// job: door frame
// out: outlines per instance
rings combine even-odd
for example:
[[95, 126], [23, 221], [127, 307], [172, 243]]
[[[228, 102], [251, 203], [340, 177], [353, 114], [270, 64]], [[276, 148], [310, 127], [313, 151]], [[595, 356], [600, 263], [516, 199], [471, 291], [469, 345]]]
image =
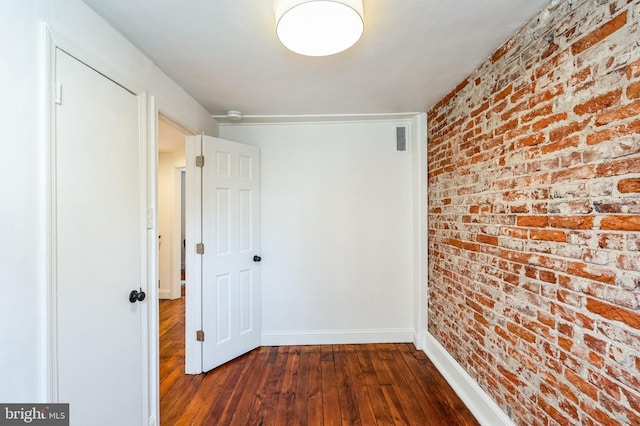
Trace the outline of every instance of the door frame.
[[201, 178], [195, 163], [195, 157], [202, 154], [202, 135], [186, 136], [185, 145], [185, 237], [187, 242], [185, 249], [185, 266], [187, 273], [186, 278], [185, 325], [185, 374], [199, 374], [203, 372], [202, 365], [202, 343], [196, 340], [196, 331], [202, 329], [202, 258], [196, 252], [196, 242], [201, 242], [202, 230], [198, 212], [201, 212]]
[[41, 302], [43, 327], [42, 336], [43, 348], [40, 368], [43, 381], [40, 392], [42, 401], [55, 403], [59, 401], [58, 389], [57, 304], [56, 297], [57, 293], [56, 212], [55, 150], [56, 142], [55, 92], [56, 84], [56, 49], [62, 50], [110, 80], [133, 93], [139, 100], [140, 150], [140, 171], [145, 180], [141, 184], [140, 205], [145, 206], [140, 213], [141, 229], [141, 285], [146, 288], [148, 302], [140, 305], [141, 315], [142, 357], [141, 361], [142, 375], [142, 417], [144, 425], [159, 423], [158, 350], [158, 316], [157, 271], [157, 237], [156, 200], [157, 110], [154, 99], [115, 70], [103, 64], [77, 44], [56, 32], [44, 22], [40, 27], [43, 40], [44, 71], [42, 75], [42, 118], [45, 124], [42, 140], [44, 156], [40, 161], [43, 169], [43, 176], [47, 181], [44, 192], [46, 214], [42, 224], [45, 252], [43, 285]]

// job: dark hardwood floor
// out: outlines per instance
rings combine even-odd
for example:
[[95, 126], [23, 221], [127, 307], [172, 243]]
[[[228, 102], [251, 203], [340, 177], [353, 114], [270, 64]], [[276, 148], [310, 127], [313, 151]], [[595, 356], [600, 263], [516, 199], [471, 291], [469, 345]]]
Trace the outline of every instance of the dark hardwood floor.
[[415, 350], [412, 344], [321, 345], [313, 346], [261, 347], [206, 374], [184, 375], [184, 297], [173, 301], [164, 300], [160, 302], [160, 407], [161, 425], [364, 425], [479, 425], [423, 352]]

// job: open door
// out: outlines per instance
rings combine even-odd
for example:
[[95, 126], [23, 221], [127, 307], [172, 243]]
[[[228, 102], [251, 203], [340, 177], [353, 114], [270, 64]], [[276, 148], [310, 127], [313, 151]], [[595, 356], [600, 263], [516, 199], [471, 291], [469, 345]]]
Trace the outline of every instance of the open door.
[[[260, 311], [260, 217], [259, 149], [255, 147], [202, 135], [192, 138], [191, 143], [195, 145], [194, 154], [200, 152], [198, 159], [187, 156], [187, 162], [197, 162], [198, 166], [192, 169], [195, 175], [193, 184], [201, 188], [192, 193], [201, 194], [199, 213], [196, 207], [195, 215], [200, 217], [200, 241], [193, 242], [200, 257], [200, 268], [194, 268], [195, 273], [200, 274], [201, 328], [196, 337], [201, 341], [202, 371], [208, 371], [259, 346], [261, 342]], [[187, 280], [197, 285], [198, 277]]]

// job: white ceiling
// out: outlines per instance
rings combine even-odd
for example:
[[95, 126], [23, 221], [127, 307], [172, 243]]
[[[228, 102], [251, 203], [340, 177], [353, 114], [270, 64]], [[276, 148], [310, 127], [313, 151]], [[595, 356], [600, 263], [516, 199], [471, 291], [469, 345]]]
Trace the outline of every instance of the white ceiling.
[[305, 57], [292, 53], [282, 46], [275, 35], [274, 0], [83, 0], [141, 50], [213, 115], [224, 115], [229, 110], [240, 110], [245, 116], [296, 115], [370, 114], [423, 112], [451, 90], [541, 9], [549, 0], [364, 0], [365, 31], [359, 42], [348, 51], [329, 57]]

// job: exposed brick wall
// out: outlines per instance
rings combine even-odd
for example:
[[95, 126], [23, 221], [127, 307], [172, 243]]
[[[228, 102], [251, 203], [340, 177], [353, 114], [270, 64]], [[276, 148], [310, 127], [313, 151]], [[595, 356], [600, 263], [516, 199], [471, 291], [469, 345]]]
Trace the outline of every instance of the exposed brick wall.
[[640, 1], [553, 0], [548, 7], [496, 52], [453, 91], [428, 111], [429, 198], [429, 331], [518, 425], [567, 425], [640, 425]]

